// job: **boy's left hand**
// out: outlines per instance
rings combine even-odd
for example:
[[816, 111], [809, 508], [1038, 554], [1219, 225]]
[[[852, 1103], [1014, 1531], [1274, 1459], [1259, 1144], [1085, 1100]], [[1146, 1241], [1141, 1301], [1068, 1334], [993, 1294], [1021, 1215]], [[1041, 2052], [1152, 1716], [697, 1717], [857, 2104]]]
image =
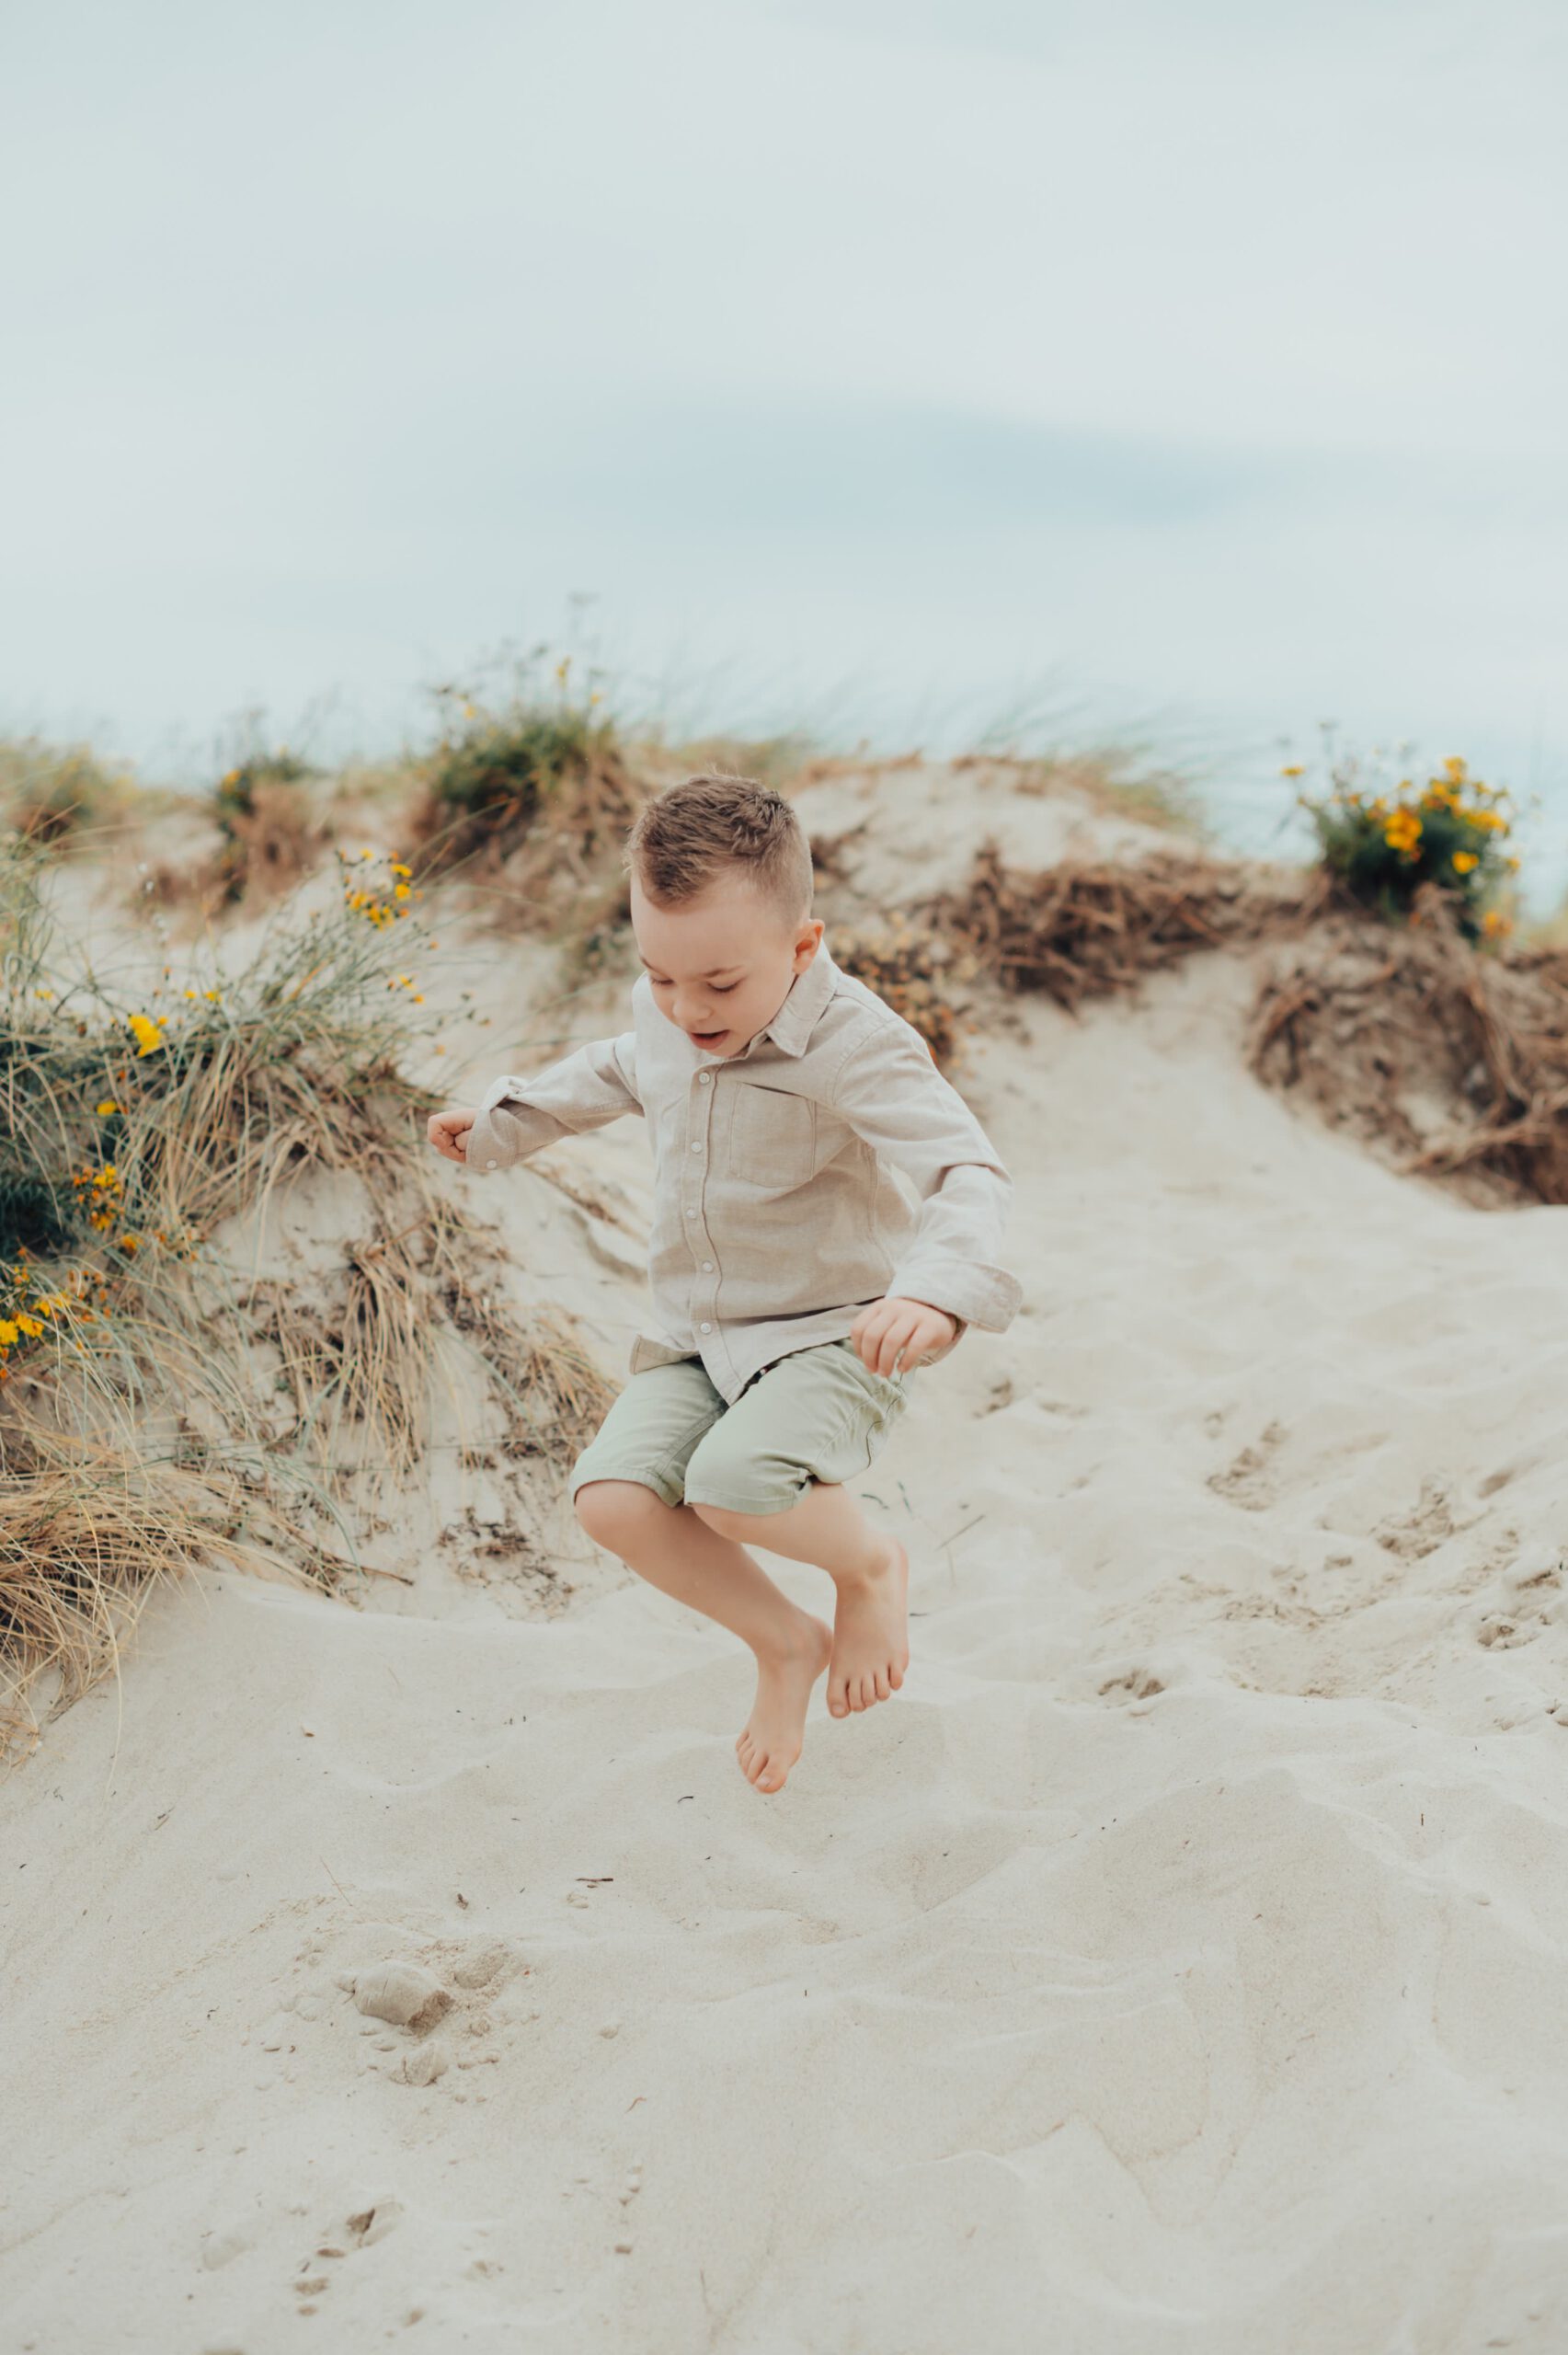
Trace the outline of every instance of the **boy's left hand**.
[[850, 1336], [867, 1369], [890, 1378], [901, 1350], [903, 1373], [911, 1371], [928, 1350], [951, 1340], [957, 1329], [955, 1316], [922, 1302], [890, 1295], [864, 1310], [853, 1327]]

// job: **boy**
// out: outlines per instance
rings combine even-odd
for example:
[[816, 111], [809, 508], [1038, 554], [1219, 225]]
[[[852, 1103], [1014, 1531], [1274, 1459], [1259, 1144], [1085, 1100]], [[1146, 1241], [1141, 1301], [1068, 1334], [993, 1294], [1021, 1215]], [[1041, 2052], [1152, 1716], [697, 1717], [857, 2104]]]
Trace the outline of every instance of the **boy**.
[[[479, 1175], [501, 1170], [554, 1140], [636, 1112], [647, 1119], [656, 1175], [650, 1278], [656, 1322], [633, 1342], [630, 1379], [570, 1473], [570, 1495], [583, 1528], [649, 1581], [740, 1636], [759, 1663], [755, 1706], [735, 1745], [742, 1770], [759, 1791], [779, 1791], [800, 1753], [810, 1690], [826, 1669], [829, 1709], [839, 1717], [890, 1697], [906, 1671], [908, 1560], [901, 1543], [871, 1528], [843, 1483], [866, 1471], [907, 1402], [908, 1371], [947, 1355], [969, 1323], [1005, 1331], [1021, 1302], [1018, 1281], [997, 1263], [1013, 1187], [992, 1146], [912, 1027], [830, 957], [812, 903], [810, 847], [789, 801], [757, 782], [706, 774], [668, 789], [642, 810], [623, 849], [642, 972], [632, 986], [633, 1028], [574, 1051], [531, 1079], [498, 1078], [476, 1109], [440, 1112], [428, 1124], [431, 1145]], [[837, 1590], [833, 1629], [787, 1599], [742, 1545], [745, 1539], [830, 1572]], [[921, 1199], [917, 1215], [883, 1165], [906, 1171]]]

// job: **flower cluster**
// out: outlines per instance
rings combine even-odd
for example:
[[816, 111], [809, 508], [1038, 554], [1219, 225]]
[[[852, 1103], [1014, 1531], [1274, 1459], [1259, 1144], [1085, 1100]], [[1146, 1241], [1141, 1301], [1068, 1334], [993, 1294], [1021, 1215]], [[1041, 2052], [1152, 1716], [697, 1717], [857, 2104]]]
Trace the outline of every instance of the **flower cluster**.
[[[125, 1216], [125, 1189], [122, 1176], [116, 1163], [107, 1162], [96, 1168], [89, 1163], [73, 1174], [72, 1182], [79, 1205], [85, 1209], [87, 1224], [122, 1252], [132, 1256], [145, 1246], [149, 1238], [122, 1223]], [[153, 1232], [152, 1241], [185, 1258], [195, 1257], [196, 1236], [189, 1229], [177, 1234], [160, 1226]]]
[[371, 846], [363, 847], [358, 864], [339, 848], [336, 854], [343, 869], [343, 900], [346, 907], [380, 929], [407, 914], [407, 901], [422, 896], [411, 887], [411, 867], [396, 859], [386, 862], [391, 882], [371, 889], [372, 879], [362, 876], [360, 864], [375, 860], [376, 854]]
[[88, 1224], [97, 1231], [109, 1234], [122, 1215], [124, 1194], [123, 1180], [115, 1164], [109, 1161], [96, 1170], [89, 1165], [74, 1173], [72, 1182], [79, 1202], [86, 1204]]
[[[1465, 760], [1454, 755], [1422, 784], [1404, 776], [1392, 790], [1373, 792], [1361, 786], [1354, 760], [1341, 760], [1330, 769], [1331, 789], [1323, 798], [1297, 797], [1314, 822], [1325, 861], [1356, 895], [1389, 914], [1407, 913], [1419, 885], [1434, 881], [1456, 901], [1461, 930], [1471, 938], [1500, 936], [1511, 928], [1506, 915], [1491, 902], [1519, 866], [1503, 848], [1512, 829], [1507, 788], [1492, 787], [1471, 775]], [[1292, 779], [1305, 774], [1299, 764], [1282, 772]]]
[[0, 1384], [9, 1378], [9, 1358], [28, 1342], [42, 1338], [50, 1327], [66, 1332], [73, 1315], [90, 1317], [96, 1313], [86, 1296], [89, 1283], [96, 1281], [101, 1297], [105, 1280], [76, 1269], [64, 1289], [41, 1290], [29, 1254], [24, 1249], [13, 1264], [0, 1267]]

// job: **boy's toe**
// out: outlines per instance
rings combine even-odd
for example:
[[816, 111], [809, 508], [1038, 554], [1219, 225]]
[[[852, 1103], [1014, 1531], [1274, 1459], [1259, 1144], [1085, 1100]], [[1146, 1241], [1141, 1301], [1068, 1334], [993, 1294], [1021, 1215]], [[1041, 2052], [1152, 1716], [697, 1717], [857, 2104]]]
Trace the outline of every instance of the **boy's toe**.
[[884, 1700], [891, 1696], [892, 1688], [888, 1671], [879, 1668], [875, 1676], [875, 1693], [877, 1700]]

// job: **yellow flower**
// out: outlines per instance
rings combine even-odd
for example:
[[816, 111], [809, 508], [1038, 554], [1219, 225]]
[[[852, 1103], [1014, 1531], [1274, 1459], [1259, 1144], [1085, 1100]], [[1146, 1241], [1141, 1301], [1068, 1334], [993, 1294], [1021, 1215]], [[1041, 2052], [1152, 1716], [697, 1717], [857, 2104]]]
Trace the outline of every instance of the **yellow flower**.
[[7, 1320], [0, 1319], [0, 1346], [9, 1347], [15, 1344], [18, 1338], [18, 1327]]
[[198, 994], [194, 988], [189, 986], [184, 989], [183, 995], [189, 1000], [194, 1000]]
[[156, 1020], [143, 1015], [135, 1015], [128, 1018], [130, 1027], [138, 1042], [138, 1058], [143, 1057], [159, 1049], [164, 1043]]
[[1479, 864], [1478, 856], [1472, 853], [1460, 851], [1454, 854], [1452, 863], [1455, 869], [1461, 874], [1467, 874]]
[[16, 1315], [14, 1322], [17, 1329], [29, 1338], [36, 1338], [42, 1334], [44, 1328], [36, 1317], [19, 1312]]
[[1388, 819], [1384, 828], [1384, 838], [1389, 846], [1402, 854], [1412, 853], [1420, 840], [1423, 829], [1420, 818], [1413, 810], [1402, 808], [1394, 811]]
[[48, 1000], [52, 998], [54, 994], [52, 990], [45, 987], [39, 987], [35, 994], [40, 999]]
[[221, 1002], [221, 993], [214, 988], [202, 993], [204, 998], [211, 1002]]
[[372, 846], [362, 846], [361, 856], [362, 860], [372, 860], [375, 855]]
[[97, 1116], [105, 1117], [120, 1112], [123, 1109], [113, 1099], [109, 1098], [102, 1100], [96, 1105], [95, 1109]]
[[395, 887], [395, 897], [400, 901], [406, 900], [409, 895], [410, 887], [406, 881], [399, 881]]
[[133, 1233], [126, 1232], [118, 1238], [120, 1247], [133, 1252], [140, 1246], [140, 1237]]
[[408, 865], [394, 861], [391, 865], [391, 872], [395, 876], [406, 878], [411, 875], [411, 868]]
[[1463, 758], [1457, 756], [1448, 756], [1442, 764], [1449, 778], [1456, 782], [1464, 778], [1467, 771], [1467, 764]]

